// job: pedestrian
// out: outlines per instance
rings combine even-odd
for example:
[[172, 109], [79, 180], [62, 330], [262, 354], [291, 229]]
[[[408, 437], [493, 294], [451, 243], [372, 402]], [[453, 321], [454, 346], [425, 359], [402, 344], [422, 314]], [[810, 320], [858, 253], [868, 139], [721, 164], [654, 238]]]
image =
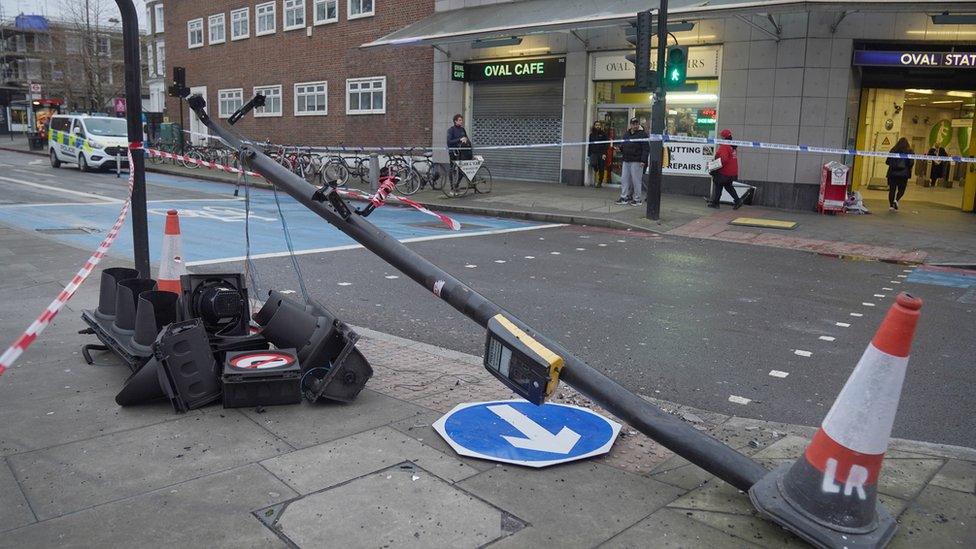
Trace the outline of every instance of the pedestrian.
[[465, 129], [463, 125], [464, 119], [461, 114], [456, 114], [453, 118], [453, 125], [447, 130], [447, 145], [450, 157], [452, 161], [459, 160], [471, 160], [473, 156], [472, 146]]
[[608, 137], [607, 132], [603, 130], [601, 121], [595, 121], [589, 135], [587, 153], [589, 160], [589, 166], [593, 170], [594, 178], [594, 186], [600, 188], [603, 184], [608, 173], [606, 163], [607, 155], [609, 148]]
[[[723, 189], [729, 193], [733, 200], [733, 209], [737, 211], [741, 206], [744, 199], [739, 197], [733, 183], [738, 177], [737, 146], [728, 144], [720, 144], [713, 158], [721, 160], [721, 166], [711, 171], [713, 181], [710, 199], [706, 206], [718, 209], [720, 205], [721, 194]], [[721, 139], [731, 140], [733, 135], [730, 129], [723, 129], [720, 133]]]
[[614, 203], [620, 205], [624, 204], [639, 205], [642, 201], [642, 193], [643, 177], [649, 154], [649, 134], [641, 128], [639, 119], [635, 117], [630, 120], [629, 128], [624, 134], [620, 147], [622, 163], [621, 174], [621, 195]]
[[[888, 166], [887, 175], [889, 206], [889, 211], [895, 211], [899, 209], [899, 202], [904, 195], [907, 187], [907, 182], [912, 172], [914, 160], [907, 158], [890, 157], [885, 160]], [[890, 151], [892, 153], [912, 154], [912, 150], [907, 138], [901, 137]]]

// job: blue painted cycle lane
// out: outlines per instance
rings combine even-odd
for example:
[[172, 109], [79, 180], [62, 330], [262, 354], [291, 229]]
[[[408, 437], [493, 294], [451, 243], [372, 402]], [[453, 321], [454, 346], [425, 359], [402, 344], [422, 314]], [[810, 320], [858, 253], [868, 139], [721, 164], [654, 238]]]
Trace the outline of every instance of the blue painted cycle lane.
[[[245, 255], [245, 200], [218, 196], [211, 199], [177, 200], [150, 200], [148, 207], [151, 260], [156, 261], [160, 251], [166, 211], [174, 208], [179, 212], [185, 260], [189, 263], [236, 259]], [[41, 235], [87, 250], [94, 250], [114, 223], [121, 206], [119, 202], [0, 207], [0, 221], [26, 232]], [[398, 240], [431, 239], [523, 229], [543, 226], [534, 222], [457, 214], [450, 214], [462, 224], [461, 231], [452, 231], [436, 218], [409, 208], [387, 206], [374, 211], [368, 220]], [[286, 195], [278, 193], [281, 211], [288, 226], [295, 251], [307, 253], [354, 245], [354, 241]], [[252, 188], [250, 206], [250, 253], [254, 256], [288, 253], [277, 206], [272, 191]], [[152, 178], [151, 183], [209, 191], [216, 190], [227, 196], [232, 188], [224, 184], [200, 182], [189, 178]], [[118, 257], [132, 257], [131, 221], [127, 219], [126, 224], [109, 254]]]

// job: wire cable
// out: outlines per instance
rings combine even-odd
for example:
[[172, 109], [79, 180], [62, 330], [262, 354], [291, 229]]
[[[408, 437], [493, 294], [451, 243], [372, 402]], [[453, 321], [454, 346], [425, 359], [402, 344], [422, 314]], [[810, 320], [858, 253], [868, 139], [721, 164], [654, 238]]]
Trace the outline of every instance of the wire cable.
[[278, 213], [281, 220], [283, 232], [285, 238], [286, 244], [293, 267], [296, 273], [301, 291], [306, 305], [310, 302], [310, 300], [303, 274], [301, 271], [297, 256], [294, 251], [294, 247], [286, 219], [281, 206], [276, 186], [272, 185], [273, 193]]

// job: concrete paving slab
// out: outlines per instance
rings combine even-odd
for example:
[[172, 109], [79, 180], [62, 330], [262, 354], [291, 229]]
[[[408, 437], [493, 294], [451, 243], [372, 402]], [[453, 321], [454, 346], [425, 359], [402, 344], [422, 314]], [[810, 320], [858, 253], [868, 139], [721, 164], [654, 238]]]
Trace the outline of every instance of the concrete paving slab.
[[682, 466], [650, 474], [654, 479], [685, 490], [693, 490], [702, 486], [707, 482], [716, 478], [712, 474], [692, 464]]
[[893, 549], [903, 549], [923, 547], [943, 548], [954, 547], [976, 547], [976, 495], [964, 493], [936, 486], [927, 486], [899, 518], [900, 527], [889, 547]]
[[[390, 468], [365, 476], [343, 485], [298, 499], [288, 504], [275, 524], [288, 539], [303, 549], [378, 545], [386, 547], [420, 548], [439, 547], [479, 547], [508, 534], [502, 527], [504, 514], [501, 510], [451, 485], [422, 469], [408, 466]], [[368, 543], [364, 538], [364, 532], [368, 532]]]
[[0, 399], [5, 406], [14, 407], [25, 401], [61, 400], [92, 392], [118, 392], [131, 371], [113, 357], [103, 363], [99, 360], [95, 365], [86, 365], [78, 350], [67, 353], [68, 357], [58, 357], [51, 360], [52, 354], [28, 354], [16, 362], [11, 369], [4, 374], [3, 383], [0, 383]]
[[467, 466], [458, 460], [421, 443], [389, 427], [388, 426], [310, 447], [261, 462], [263, 466], [301, 494], [312, 493], [405, 461], [409, 461], [447, 481], [454, 483], [476, 474], [480, 471]]
[[4, 547], [205, 547], [237, 549], [251, 547], [286, 547], [285, 543], [253, 517], [250, 511], [297, 496], [288, 487], [256, 464], [251, 464], [196, 479], [4, 533], [0, 545]]
[[878, 492], [897, 497], [901, 499], [912, 499], [919, 493], [942, 466], [946, 462], [936, 459], [886, 459], [879, 474]]
[[701, 487], [686, 494], [669, 504], [669, 507], [678, 509], [719, 512], [724, 514], [745, 515], [751, 515], [755, 512], [747, 494], [714, 477]]
[[269, 406], [260, 413], [250, 408], [240, 410], [252, 420], [296, 448], [303, 448], [340, 438], [386, 425], [415, 415], [425, 410], [406, 402], [383, 395], [367, 388], [351, 403], [326, 402], [313, 404], [305, 402], [295, 406]]
[[5, 406], [3, 411], [6, 424], [0, 435], [0, 454], [5, 455], [19, 454], [66, 443], [167, 422], [177, 419], [169, 402], [154, 403], [133, 407], [122, 408], [115, 403], [114, 398], [117, 390], [111, 389], [77, 394], [61, 399], [54, 398], [33, 402], [28, 406]]
[[646, 548], [652, 546], [656, 548], [707, 549], [730, 547], [760, 547], [760, 545], [747, 542], [714, 528], [702, 527], [701, 523], [689, 517], [685, 512], [663, 508], [600, 546], [603, 549]]
[[580, 462], [539, 470], [531, 470], [508, 466], [500, 467], [458, 483], [467, 490], [529, 522], [539, 531], [532, 536], [551, 536], [563, 547], [591, 547], [630, 527], [674, 499], [682, 492], [678, 489], [651, 479], [595, 463]]
[[15, 528], [36, 522], [36, 518], [27, 501], [10, 468], [4, 460], [0, 460], [0, 531]]
[[712, 511], [691, 510], [685, 512], [686, 516], [708, 527], [713, 528], [748, 543], [771, 549], [790, 548], [809, 548], [807, 544], [787, 531], [774, 524], [763, 519], [757, 515], [738, 515]]
[[176, 420], [124, 431], [27, 453], [18, 454], [7, 458], [38, 518], [43, 520], [174, 484], [271, 457], [292, 450], [286, 444], [265, 431], [256, 428], [252, 422], [238, 413], [215, 411], [188, 415]]
[[952, 460], [947, 462], [933, 479], [930, 484], [941, 487], [968, 493], [972, 493], [976, 492], [976, 463], [965, 461]]

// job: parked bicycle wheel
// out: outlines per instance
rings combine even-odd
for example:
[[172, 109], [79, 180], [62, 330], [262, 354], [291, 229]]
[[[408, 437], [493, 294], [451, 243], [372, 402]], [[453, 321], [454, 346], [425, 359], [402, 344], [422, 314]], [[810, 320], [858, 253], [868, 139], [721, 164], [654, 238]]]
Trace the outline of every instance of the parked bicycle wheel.
[[492, 178], [489, 170], [487, 166], [482, 165], [478, 172], [476, 173], [472, 182], [474, 187], [475, 193], [486, 194], [491, 192], [492, 188]]
[[454, 168], [452, 171], [454, 172], [453, 181], [448, 178], [441, 190], [442, 190], [443, 194], [449, 198], [461, 197], [467, 194], [469, 190], [470, 183], [466, 176], [458, 169]]
[[349, 178], [349, 170], [342, 158], [331, 157], [322, 168], [322, 175], [325, 181], [323, 182], [335, 182], [337, 186], [345, 186]]
[[192, 160], [201, 161], [205, 159], [203, 153], [196, 149], [192, 149], [185, 152], [183, 156], [184, 156], [191, 160], [188, 160], [181, 158], [179, 162], [184, 167], [190, 169], [195, 169], [200, 167], [199, 163], [191, 161]]
[[434, 190], [442, 190], [448, 178], [448, 174], [447, 170], [443, 164], [431, 164], [431, 167], [429, 171], [428, 180], [430, 187]]
[[419, 173], [414, 168], [410, 167], [406, 169], [398, 171], [394, 177], [397, 177], [397, 181], [395, 185], [395, 190], [400, 194], [409, 196], [416, 193], [420, 188], [422, 179]]

